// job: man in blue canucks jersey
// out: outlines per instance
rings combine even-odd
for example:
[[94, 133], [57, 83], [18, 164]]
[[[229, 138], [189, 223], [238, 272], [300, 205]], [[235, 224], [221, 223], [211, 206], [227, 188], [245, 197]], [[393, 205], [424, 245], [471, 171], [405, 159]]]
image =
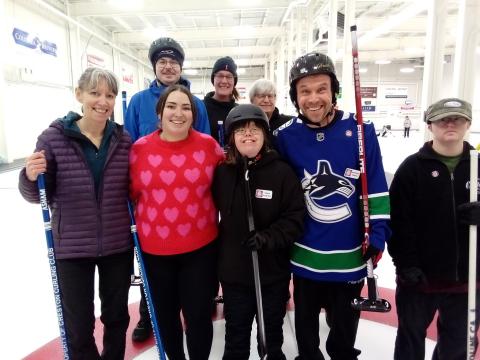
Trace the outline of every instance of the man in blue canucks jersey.
[[361, 194], [358, 130], [355, 115], [336, 108], [336, 95], [339, 91], [339, 84], [332, 61], [328, 56], [314, 52], [300, 57], [294, 63], [290, 72], [290, 98], [300, 114], [275, 131], [278, 150], [294, 169], [302, 184], [308, 212], [305, 221], [305, 233], [294, 246], [291, 259], [294, 285], [295, 324], [299, 355], [296, 360], [310, 360], [325, 359], [319, 348], [319, 314], [322, 308], [327, 311], [330, 329], [326, 344], [326, 349], [331, 359], [355, 360], [361, 352], [354, 347], [360, 313], [350, 307], [351, 300], [359, 296], [367, 273], [366, 262], [371, 257], [375, 264], [380, 257], [390, 233], [388, 188], [381, 159], [381, 154], [373, 124], [365, 123], [364, 128], [370, 223], [370, 243], [366, 249], [362, 247], [363, 238], [363, 223], [360, 198]]

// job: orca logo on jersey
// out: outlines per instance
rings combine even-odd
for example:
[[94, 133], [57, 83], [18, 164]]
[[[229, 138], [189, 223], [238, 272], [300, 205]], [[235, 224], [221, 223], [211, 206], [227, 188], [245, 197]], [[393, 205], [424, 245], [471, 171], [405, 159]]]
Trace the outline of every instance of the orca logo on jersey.
[[352, 213], [347, 203], [340, 204], [336, 206], [327, 207], [319, 205], [318, 201], [329, 197], [335, 194], [348, 198], [354, 193], [355, 187], [348, 179], [337, 174], [332, 171], [330, 163], [325, 160], [319, 160], [317, 164], [317, 172], [314, 174], [309, 174], [305, 169], [304, 172], [305, 177], [302, 180], [302, 186], [304, 190], [306, 203], [308, 212], [311, 217], [316, 220], [323, 223], [332, 223], [341, 221], [349, 217]]

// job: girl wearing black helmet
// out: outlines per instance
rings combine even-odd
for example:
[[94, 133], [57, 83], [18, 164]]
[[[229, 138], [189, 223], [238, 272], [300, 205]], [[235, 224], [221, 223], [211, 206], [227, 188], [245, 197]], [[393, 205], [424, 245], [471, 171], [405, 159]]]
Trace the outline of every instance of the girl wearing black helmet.
[[[253, 249], [258, 251], [266, 340], [268, 359], [286, 359], [282, 351], [283, 337], [282, 327], [289, 295], [290, 272], [289, 267], [289, 254], [291, 246], [303, 231], [303, 219], [305, 212], [302, 191], [298, 180], [290, 167], [280, 159], [276, 151], [270, 149], [268, 138], [268, 121], [264, 112], [257, 106], [249, 104], [242, 104], [231, 110], [226, 119], [225, 126], [225, 143], [228, 144], [227, 160], [216, 168], [212, 189], [215, 203], [220, 213], [219, 244], [219, 277], [223, 291], [226, 326], [225, 345], [223, 359], [248, 359], [250, 352], [250, 339], [252, 322], [257, 312], [251, 253]], [[247, 161], [254, 221], [256, 232], [249, 233], [245, 192], [244, 161]]]

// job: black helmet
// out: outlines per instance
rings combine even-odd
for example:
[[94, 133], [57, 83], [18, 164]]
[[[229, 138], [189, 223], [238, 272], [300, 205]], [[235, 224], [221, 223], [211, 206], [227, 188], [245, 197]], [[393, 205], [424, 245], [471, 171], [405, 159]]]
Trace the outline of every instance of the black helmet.
[[227, 142], [231, 132], [235, 127], [245, 121], [251, 120], [261, 125], [265, 129], [267, 134], [269, 132], [269, 128], [268, 119], [264, 111], [259, 107], [255, 105], [251, 104], [240, 104], [232, 109], [228, 114], [224, 124], [225, 132], [225, 138], [226, 142]]
[[307, 76], [321, 74], [325, 74], [330, 76], [333, 96], [332, 103], [336, 105], [336, 98], [335, 94], [339, 94], [339, 83], [337, 79], [333, 62], [327, 55], [316, 52], [310, 52], [296, 59], [289, 73], [290, 92], [290, 97], [292, 102], [298, 110], [296, 86], [297, 81], [302, 78]]
[[152, 42], [149, 50], [148, 57], [155, 71], [155, 65], [158, 59], [163, 56], [172, 58], [179, 62], [179, 63], [183, 68], [184, 57], [185, 59], [185, 54], [183, 49], [179, 43], [173, 39], [169, 37], [162, 37]]

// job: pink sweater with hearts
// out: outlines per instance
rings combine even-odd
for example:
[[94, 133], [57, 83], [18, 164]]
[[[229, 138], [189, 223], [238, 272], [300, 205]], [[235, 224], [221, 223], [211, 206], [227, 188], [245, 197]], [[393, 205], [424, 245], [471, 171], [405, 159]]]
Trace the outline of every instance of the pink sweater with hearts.
[[215, 167], [224, 157], [223, 151], [211, 136], [191, 130], [187, 139], [176, 142], [166, 142], [159, 137], [161, 129], [151, 134], [141, 138], [132, 146], [130, 157], [130, 196], [136, 205], [135, 216], [140, 244], [144, 252], [156, 255], [170, 255], [190, 252], [200, 248], [214, 240], [217, 235], [217, 211], [214, 205], [210, 189]]

